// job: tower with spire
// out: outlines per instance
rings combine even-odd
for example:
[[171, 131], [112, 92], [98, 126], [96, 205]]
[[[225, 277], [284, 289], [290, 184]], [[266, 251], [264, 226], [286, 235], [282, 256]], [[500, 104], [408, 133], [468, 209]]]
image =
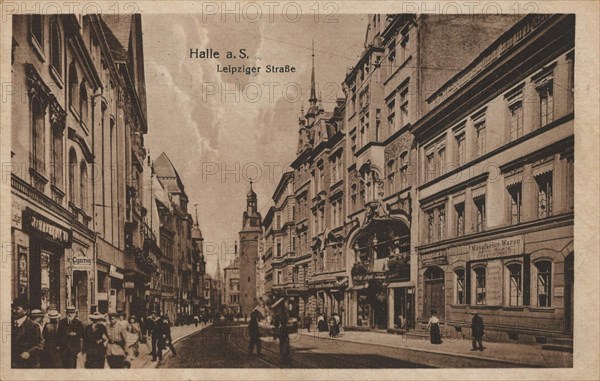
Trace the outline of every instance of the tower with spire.
[[262, 218], [257, 209], [257, 196], [252, 187], [253, 182], [250, 180], [250, 188], [246, 198], [247, 201], [246, 210], [243, 214], [243, 218], [242, 229], [239, 233], [239, 260], [240, 292], [239, 297], [241, 313], [249, 316], [252, 311], [256, 306], [256, 300], [257, 296], [256, 287], [256, 265], [258, 261], [258, 245], [259, 241], [262, 237]]

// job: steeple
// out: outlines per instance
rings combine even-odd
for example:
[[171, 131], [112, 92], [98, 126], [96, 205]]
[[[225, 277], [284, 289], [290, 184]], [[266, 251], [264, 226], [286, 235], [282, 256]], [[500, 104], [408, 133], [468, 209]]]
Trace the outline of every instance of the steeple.
[[250, 189], [247, 195], [247, 211], [248, 215], [255, 215], [257, 212], [257, 196], [255, 192], [253, 191], [252, 186], [253, 182], [254, 181], [250, 180]]
[[315, 78], [315, 64], [314, 43], [314, 39], [312, 42], [312, 62], [311, 83], [311, 92], [310, 96], [309, 101], [311, 105], [312, 106], [316, 105], [317, 99], [316, 95]]

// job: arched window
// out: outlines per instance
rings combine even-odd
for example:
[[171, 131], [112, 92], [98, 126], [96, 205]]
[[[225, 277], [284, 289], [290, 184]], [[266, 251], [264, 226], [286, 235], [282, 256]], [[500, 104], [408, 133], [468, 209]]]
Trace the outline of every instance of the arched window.
[[486, 305], [486, 267], [477, 267], [473, 269], [475, 286], [474, 291], [475, 301], [477, 305]]
[[461, 305], [466, 303], [465, 290], [465, 269], [458, 269], [454, 271], [455, 275], [455, 303]]
[[59, 75], [62, 76], [62, 50], [60, 32], [57, 18], [54, 18], [51, 24], [50, 36], [51, 40], [50, 46], [51, 52], [51, 64]]
[[72, 147], [69, 152], [69, 169], [68, 167], [69, 175], [69, 182], [68, 186], [69, 198], [70, 202], [75, 202], [75, 197], [76, 187], [75, 183], [76, 179], [75, 172], [77, 165], [77, 157], [74, 149]]
[[82, 122], [87, 122], [88, 112], [88, 106], [87, 91], [86, 86], [84, 81], [82, 81], [80, 85], [79, 94], [79, 110]]
[[87, 183], [88, 179], [87, 172], [87, 167], [85, 161], [81, 161], [80, 166], [80, 191], [79, 189], [80, 193], [79, 195], [80, 199], [80, 208], [85, 211], [87, 210]]
[[77, 72], [74, 61], [69, 67], [69, 105], [76, 109], [78, 105], [79, 101], [79, 93], [78, 84], [79, 84]]
[[45, 106], [41, 100], [36, 96], [34, 96], [31, 101], [32, 123], [32, 166], [39, 174], [44, 174], [45, 160]]
[[536, 282], [537, 306], [542, 307], [551, 307], [551, 298], [552, 276], [552, 262], [548, 260], [543, 260], [535, 262], [535, 269], [537, 273]]
[[508, 303], [509, 306], [521, 306], [523, 303], [523, 296], [522, 267], [522, 263], [513, 263], [506, 266], [508, 279], [507, 285], [508, 289], [507, 291]]
[[31, 15], [31, 33], [35, 38], [36, 42], [41, 46], [39, 47], [43, 47], [43, 18], [41, 14], [35, 14]]
[[52, 174], [51, 178], [52, 184], [62, 189], [63, 163], [63, 128], [57, 123], [55, 123], [52, 128]]

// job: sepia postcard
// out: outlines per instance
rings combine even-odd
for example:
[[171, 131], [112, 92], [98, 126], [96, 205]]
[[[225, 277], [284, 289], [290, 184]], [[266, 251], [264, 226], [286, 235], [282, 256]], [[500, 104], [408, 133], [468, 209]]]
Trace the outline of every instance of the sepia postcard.
[[599, 2], [587, 1], [260, 1], [2, 1], [1, 6], [1, 305], [0, 380], [266, 380], [413, 380], [595, 380], [599, 379], [599, 244]]

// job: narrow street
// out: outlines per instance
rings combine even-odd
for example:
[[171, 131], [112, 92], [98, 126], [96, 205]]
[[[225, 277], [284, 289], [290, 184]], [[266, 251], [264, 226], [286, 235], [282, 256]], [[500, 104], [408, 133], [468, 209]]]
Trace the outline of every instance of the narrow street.
[[202, 331], [181, 340], [175, 345], [178, 352], [177, 358], [169, 354], [159, 366], [161, 368], [368, 368], [424, 368], [447, 367], [515, 367], [510, 363], [503, 364], [482, 359], [472, 359], [437, 353], [426, 353], [369, 344], [360, 344], [315, 337], [292, 334], [290, 338], [292, 349], [292, 361], [288, 364], [282, 364], [279, 359], [278, 344], [271, 342], [271, 338], [263, 338], [262, 356], [248, 356], [247, 351], [248, 339], [245, 323], [224, 323], [214, 325]]

